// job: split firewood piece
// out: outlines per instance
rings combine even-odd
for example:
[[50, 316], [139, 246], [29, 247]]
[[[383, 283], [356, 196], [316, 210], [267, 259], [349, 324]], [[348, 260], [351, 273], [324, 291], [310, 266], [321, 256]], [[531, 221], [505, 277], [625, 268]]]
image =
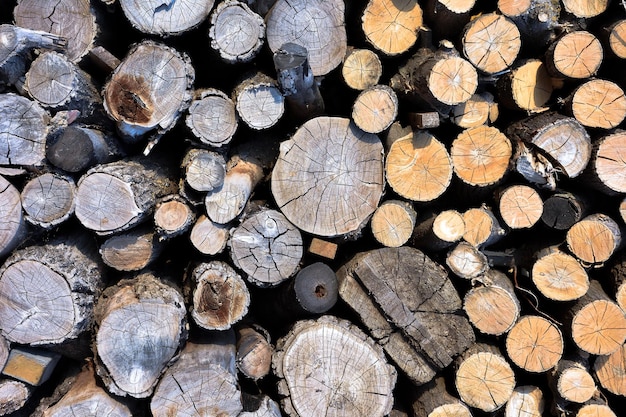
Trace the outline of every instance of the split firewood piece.
[[26, 215], [26, 220], [30, 223], [45, 229], [51, 228], [64, 222], [74, 213], [75, 201], [74, 197], [76, 190], [74, 180], [68, 176], [56, 173], [46, 173], [29, 180], [23, 188], [21, 195], [22, 206]]
[[541, 417], [544, 415], [545, 403], [543, 392], [537, 386], [529, 385], [516, 386], [506, 405], [505, 410], [504, 417], [517, 417], [521, 416], [530, 417]]
[[556, 36], [556, 32], [561, 28], [560, 18], [561, 8], [560, 4], [551, 0], [498, 0], [497, 5], [498, 11], [515, 23], [520, 32], [523, 44], [523, 48], [527, 48], [543, 50]]
[[514, 110], [520, 110], [528, 112], [539, 112], [547, 110], [546, 104], [549, 100], [553, 90], [552, 81], [544, 64], [540, 59], [528, 59], [518, 64], [508, 72], [497, 79], [497, 85], [499, 102], [504, 106]]
[[301, 269], [283, 290], [281, 300], [281, 306], [287, 314], [298, 316], [327, 313], [335, 304], [338, 297], [338, 284], [336, 274], [327, 264], [320, 262], [315, 262]]
[[475, 94], [465, 102], [454, 106], [450, 119], [453, 123], [460, 127], [465, 129], [475, 127], [486, 124], [490, 124], [496, 121], [499, 115], [499, 109], [494, 97], [491, 93], [484, 92]]
[[[133, 46], [108, 80], [103, 89], [104, 107], [109, 116], [115, 121], [120, 132], [125, 139], [132, 142], [139, 140], [145, 134], [155, 131], [157, 135], [166, 132], [174, 126], [181, 115], [188, 107], [192, 98], [195, 73], [189, 57], [164, 44], [146, 40]], [[174, 5], [181, 5], [185, 2], [175, 2]]]
[[445, 116], [451, 113], [453, 107], [470, 99], [476, 91], [478, 84], [478, 73], [472, 64], [460, 56], [451, 43], [444, 42], [441, 48], [435, 52], [427, 48], [421, 48], [408, 60], [406, 64], [400, 67], [397, 74], [392, 77], [389, 84], [401, 97], [406, 97], [422, 107], [425, 105]]
[[464, 28], [461, 40], [463, 47], [463, 53], [472, 64], [481, 71], [488, 74], [495, 74], [505, 70], [510, 67], [518, 56], [521, 46], [521, 37], [518, 28], [511, 20], [504, 16], [496, 13], [486, 13], [470, 21]]
[[236, 356], [236, 361], [237, 369], [246, 377], [256, 381], [262, 379], [270, 373], [271, 369], [272, 356], [275, 348], [271, 345], [268, 332], [264, 329], [254, 325], [241, 325], [236, 328], [237, 341], [236, 346], [237, 351]]
[[[215, 9], [211, 12], [209, 34], [211, 41], [211, 48], [218, 52], [221, 58], [225, 61], [232, 64], [240, 62], [247, 62], [253, 59], [259, 52], [265, 41], [265, 24], [262, 17], [250, 9], [246, 3], [236, 0], [228, 0], [219, 3]], [[215, 1], [210, 0], [211, 4]]]
[[330, 260], [335, 259], [336, 254], [338, 249], [338, 245], [336, 243], [324, 240], [315, 237], [311, 239], [311, 242], [308, 249], [308, 252], [317, 256]]
[[387, 200], [378, 207], [371, 218], [370, 226], [374, 237], [378, 242], [388, 247], [398, 247], [403, 245], [410, 239], [415, 227], [417, 214], [410, 203], [399, 200]]
[[181, 163], [181, 167], [184, 171], [185, 182], [195, 191], [204, 192], [209, 192], [223, 185], [226, 169], [226, 163], [223, 155], [216, 152], [203, 149], [189, 149], [185, 155]]
[[423, 15], [421, 7], [416, 0], [404, 0], [397, 2], [390, 0], [369, 0], [362, 16], [362, 29], [368, 42], [385, 54], [391, 56], [400, 54], [410, 49], [417, 42], [418, 34], [423, 22]]
[[12, 93], [0, 94], [0, 165], [25, 165], [35, 166], [44, 164], [46, 149], [46, 140], [50, 118], [50, 114], [36, 102]]
[[509, 164], [512, 154], [512, 146], [510, 141], [498, 128], [487, 126], [480, 126], [473, 128], [467, 129], [462, 132], [454, 139], [450, 153], [455, 174], [466, 184], [476, 187], [484, 187], [495, 184], [503, 179], [508, 170]]
[[307, 49], [295, 43], [288, 43], [283, 45], [274, 53], [273, 60], [277, 75], [277, 81], [283, 96], [285, 97], [286, 105], [292, 116], [300, 120], [304, 120], [321, 115], [324, 111], [325, 105], [316, 81], [312, 73], [309, 61]]
[[11, 415], [24, 407], [26, 403], [30, 398], [33, 392], [33, 388], [23, 382], [11, 379], [0, 379], [0, 415]]
[[580, 298], [589, 290], [589, 278], [586, 271], [576, 258], [554, 247], [549, 247], [540, 251], [535, 255], [536, 261], [533, 263], [531, 275], [533, 283], [543, 296], [551, 300], [560, 301], [572, 301]]
[[483, 343], [476, 343], [457, 359], [456, 366], [455, 385], [461, 400], [471, 407], [487, 412], [492, 412], [502, 408], [512, 395], [515, 387], [515, 375], [510, 365], [496, 346]]
[[611, 134], [603, 137], [595, 141], [590, 159], [589, 168], [589, 181], [594, 188], [606, 194], [613, 195], [626, 192], [626, 185], [624, 181], [626, 177], [626, 165], [622, 156], [626, 150], [626, 131], [619, 130]]
[[118, 58], [102, 46], [98, 45], [89, 50], [89, 58], [102, 72], [106, 74], [110, 74], [121, 62]]
[[509, 357], [514, 364], [528, 372], [541, 373], [545, 372], [555, 367], [562, 357], [564, 349], [564, 341], [560, 330], [554, 323], [540, 316], [531, 315], [527, 315], [520, 318], [507, 334], [506, 339], [506, 351]]
[[365, 409], [370, 417], [381, 417], [387, 415], [391, 410], [393, 403], [393, 391], [397, 376], [395, 368], [388, 364], [381, 348], [370, 338], [350, 322], [330, 316], [323, 316], [316, 320], [302, 321], [296, 322], [290, 332], [278, 341], [276, 351], [273, 358], [273, 369], [279, 380], [278, 389], [284, 411], [291, 417], [314, 417], [338, 414], [346, 416], [361, 416]]
[[398, 99], [395, 93], [389, 86], [383, 85], [376, 85], [363, 90], [357, 97], [352, 108], [352, 118], [357, 126], [366, 132], [371, 133], [379, 133], [388, 128], [396, 119], [398, 112]]
[[590, 1], [570, 0], [563, 0], [563, 4], [565, 11], [569, 12], [578, 18], [588, 18], [595, 17], [603, 13], [607, 8], [608, 4], [608, 0], [594, 0]]
[[284, 102], [285, 100], [275, 80], [268, 76], [262, 73], [257, 73], [246, 78], [235, 87], [232, 95], [239, 117], [246, 125], [255, 130], [260, 130], [267, 129], [275, 125], [283, 116], [285, 107]]
[[4, 177], [0, 176], [0, 258], [5, 256], [21, 243], [26, 236], [27, 230], [26, 222], [24, 220], [24, 215], [21, 201], [20, 192], [8, 181]]
[[99, 299], [96, 308], [96, 316], [97, 330], [93, 346], [96, 363], [96, 370], [109, 392], [121, 396], [131, 396], [137, 398], [146, 398], [152, 394], [165, 367], [172, 359], [186, 339], [186, 310], [183, 297], [179, 290], [150, 272], [144, 272], [131, 279], [121, 281], [117, 284], [107, 288]]
[[56, 167], [70, 173], [76, 173], [84, 171], [96, 165], [110, 162], [123, 156], [123, 152], [117, 140], [112, 136], [100, 130], [89, 127], [85, 125], [77, 124], [56, 130], [49, 135], [47, 140], [46, 155], [47, 160]]
[[455, 210], [452, 209], [439, 212], [430, 212], [421, 216], [413, 230], [411, 238], [412, 244], [419, 248], [425, 248], [431, 250], [441, 250], [451, 246], [462, 238], [465, 232], [466, 225], [462, 214]]
[[103, 262], [108, 266], [118, 271], [138, 271], [146, 267], [156, 260], [164, 248], [164, 244], [159, 240], [151, 226], [139, 226], [121, 234], [114, 235], [105, 240], [100, 247], [99, 251]]
[[443, 194], [451, 184], [453, 171], [452, 160], [444, 144], [440, 142], [437, 138], [427, 131], [416, 131], [411, 135], [405, 136], [394, 141], [386, 155], [385, 164], [385, 174], [391, 188], [401, 196], [413, 201], [428, 202], [434, 200]]
[[19, 0], [13, 12], [13, 17], [17, 26], [24, 28], [51, 33], [65, 39], [66, 43], [64, 50], [65, 55], [73, 62], [79, 62], [91, 49], [98, 31], [95, 16], [88, 0]]
[[174, 237], [179, 236], [187, 232], [190, 227], [194, 224], [195, 218], [195, 214], [189, 203], [182, 197], [178, 194], [172, 194], [159, 198], [156, 203], [154, 211], [154, 220], [155, 230], [161, 240], [170, 239]]
[[96, 249], [88, 237], [73, 236], [59, 236], [59, 240], [36, 246], [25, 247], [14, 252], [4, 263], [0, 271], [0, 318], [3, 337], [14, 343], [34, 345], [63, 345], [68, 347], [64, 353], [70, 353], [68, 345], [72, 343], [92, 326], [94, 304], [104, 285], [103, 269], [98, 260]]
[[[565, 408], [568, 403], [584, 403], [591, 399], [598, 391], [596, 384], [589, 370], [588, 360], [578, 354], [563, 358], [548, 375], [549, 384], [556, 398], [555, 399], [558, 408]], [[608, 356], [602, 356], [603, 359]], [[597, 362], [600, 358], [595, 361]]]
[[512, 229], [523, 229], [533, 227], [541, 218], [543, 211], [543, 200], [537, 191], [533, 188], [526, 185], [518, 184], [516, 185], [511, 185], [499, 192], [497, 197], [500, 216], [506, 225]]
[[351, 88], [355, 90], [363, 90], [378, 84], [382, 74], [382, 64], [380, 59], [376, 53], [368, 49], [358, 49], [354, 48], [349, 50], [342, 64], [342, 76], [345, 83]]
[[250, 295], [243, 279], [230, 265], [221, 261], [211, 261], [195, 265], [186, 278], [189, 286], [190, 314], [196, 324], [204, 329], [213, 330], [226, 330], [230, 328], [247, 314], [250, 301]]
[[609, 34], [608, 41], [610, 50], [619, 58], [623, 59], [626, 58], [626, 19], [622, 19], [615, 22], [609, 26], [608, 30]]
[[507, 136], [516, 142], [525, 142], [533, 145], [538, 148], [550, 158], [562, 172], [570, 178], [574, 178], [580, 174], [587, 165], [591, 156], [591, 140], [585, 129], [576, 119], [553, 112], [547, 112], [524, 119], [514, 123], [506, 130]]
[[461, 278], [470, 280], [471, 279], [476, 278], [486, 273], [489, 268], [489, 263], [487, 257], [473, 245], [465, 241], [461, 241], [450, 250], [446, 256], [446, 264], [455, 275]]
[[485, 205], [468, 209], [462, 214], [465, 225], [465, 231], [462, 237], [467, 242], [477, 247], [487, 247], [497, 242], [507, 235], [507, 231], [501, 226], [500, 222], [491, 209]]
[[472, 415], [468, 407], [457, 398], [453, 396], [447, 391], [443, 377], [438, 377], [428, 383], [419, 387], [416, 393], [414, 394], [415, 398], [411, 400], [411, 406], [414, 417], [444, 417], [448, 416], [465, 417], [471, 417]]
[[189, 237], [192, 244], [200, 253], [207, 255], [215, 255], [222, 252], [226, 247], [230, 234], [230, 226], [215, 223], [206, 216], [201, 214], [198, 218], [192, 228]]
[[604, 214], [596, 213], [588, 216], [575, 224], [567, 231], [566, 240], [568, 249], [582, 262], [591, 265], [600, 265], [607, 261], [614, 253], [621, 244], [622, 239], [621, 234], [620, 227], [616, 221]]
[[573, 116], [584, 126], [592, 128], [611, 129], [617, 127], [626, 117], [626, 97], [624, 91], [621, 86], [611, 81], [602, 79], [591, 79], [576, 88], [567, 100], [568, 108]]
[[238, 127], [238, 117], [236, 111], [234, 102], [223, 92], [216, 89], [210, 88], [196, 91], [195, 96], [188, 109], [188, 113], [185, 120], [186, 125], [196, 137], [204, 144], [215, 147], [219, 147], [228, 145], [232, 139]]
[[416, 129], [432, 129], [436, 128], [440, 126], [440, 114], [435, 111], [431, 112], [411, 112], [407, 114], [408, 121], [411, 126]]
[[476, 2], [475, 0], [427, 0], [424, 5], [424, 14], [430, 23], [431, 28], [438, 39], [456, 40], [460, 36], [460, 31], [469, 21], [471, 16], [471, 12]]
[[244, 411], [239, 414], [238, 417], [283, 417], [278, 403], [266, 395], [257, 396], [247, 395], [242, 392], [243, 406]]
[[236, 267], [244, 271], [247, 275], [247, 280], [254, 285], [262, 287], [275, 286], [288, 279], [296, 272], [303, 254], [303, 243], [300, 231], [285, 218], [285, 216], [276, 210], [264, 209], [246, 218], [232, 233], [228, 243], [232, 259]]
[[619, 306], [626, 311], [626, 252], [622, 251], [612, 262], [610, 266], [609, 275], [611, 285], [614, 292], [614, 298]]
[[178, 0], [170, 2], [145, 2], [134, 0], [119, 0], [122, 11], [133, 27], [144, 33], [158, 35], [165, 37], [173, 35], [177, 35], [190, 30], [201, 24], [208, 16], [214, 4], [214, 0]]
[[539, 148], [520, 141], [515, 141], [515, 152], [512, 159], [512, 166], [514, 170], [529, 182], [541, 188], [556, 191], [558, 175], [563, 171], [557, 163], [552, 163], [551, 158], [547, 158]]
[[[626, 396], [626, 344], [624, 344], [610, 355], [605, 355], [597, 357], [594, 363], [594, 374], [599, 384], [608, 391], [616, 395]], [[593, 385], [593, 379], [589, 382]]]
[[[313, 75], [318, 76], [325, 75], [340, 65], [347, 51], [347, 40], [344, 20], [345, 6], [343, 1], [335, 0], [330, 1], [320, 0], [277, 0], [265, 17], [267, 42], [270, 50], [274, 53], [287, 43], [295, 43], [307, 49], [309, 62]], [[304, 9], [308, 13], [301, 13]], [[301, 30], [306, 27], [306, 31]]]
[[180, 354], [176, 362], [165, 371], [158, 385], [150, 402], [150, 410], [153, 416], [157, 417], [193, 415], [236, 416], [243, 410], [241, 394], [238, 384], [235, 362], [235, 335], [233, 330], [219, 332], [213, 332], [201, 339], [188, 342]]
[[2, 370], [2, 374], [16, 379], [26, 383], [32, 386], [39, 386], [46, 382], [51, 376], [62, 355], [44, 349], [14, 346], [11, 350], [5, 366]]
[[626, 339], [626, 313], [612, 300], [606, 294], [597, 280], [591, 280], [589, 289], [585, 295], [578, 299], [566, 314], [566, 319], [571, 320], [571, 334], [574, 341], [581, 350], [594, 355], [608, 355], [619, 349]]
[[75, 202], [76, 206], [75, 213], [82, 225], [100, 235], [107, 235], [128, 229], [147, 219], [152, 214], [157, 198], [176, 192], [178, 187], [173, 180], [166, 166], [153, 158], [149, 159], [138, 157], [133, 159], [128, 159], [95, 166], [86, 172], [78, 181]]
[[271, 183], [272, 194], [279, 208], [290, 221], [301, 230], [315, 235], [330, 237], [358, 233], [378, 206], [384, 188], [383, 161], [383, 145], [376, 135], [361, 131], [349, 119], [336, 117], [319, 117], [310, 120], [303, 124], [290, 139], [280, 144], [280, 154], [272, 172]]
[[[474, 333], [466, 317], [456, 314], [462, 307], [462, 303], [444, 268], [433, 261], [420, 251], [409, 247], [384, 248], [367, 252], [359, 259], [352, 272], [369, 292], [384, 313], [428, 359], [435, 367], [442, 369], [452, 362], [453, 358], [462, 352], [474, 342]], [[418, 270], [420, 278], [415, 277]]]
[[599, 39], [594, 35], [587, 31], [573, 31], [565, 34], [555, 41], [546, 52], [546, 67], [552, 76], [561, 78], [582, 79], [595, 76], [601, 65], [603, 58], [603, 49]]
[[520, 317], [521, 307], [512, 282], [503, 272], [491, 269], [478, 279], [472, 288], [464, 295], [463, 308], [473, 326], [483, 334], [500, 336], [510, 331]]
[[62, 417], [70, 415], [92, 416], [103, 415], [108, 415], [120, 417], [130, 417], [133, 415], [131, 410], [127, 405], [111, 396], [109, 393], [98, 384], [92, 364], [88, 362], [81, 372], [77, 375], [71, 384], [69, 389], [58, 401], [46, 408], [43, 412], [42, 417]]
[[556, 230], [566, 230], [582, 219], [587, 213], [588, 203], [580, 195], [565, 191], [558, 191], [550, 196], [544, 201], [541, 219], [544, 224], [549, 227]]

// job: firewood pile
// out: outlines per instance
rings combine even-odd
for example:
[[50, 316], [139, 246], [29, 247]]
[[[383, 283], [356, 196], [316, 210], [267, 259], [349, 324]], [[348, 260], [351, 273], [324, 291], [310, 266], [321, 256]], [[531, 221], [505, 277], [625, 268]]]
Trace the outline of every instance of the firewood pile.
[[624, 413], [626, 390], [626, 255], [622, 240], [626, 218], [626, 4], [601, 0], [368, 0], [3, 0], [0, 7], [0, 416], [395, 416], [618, 416]]

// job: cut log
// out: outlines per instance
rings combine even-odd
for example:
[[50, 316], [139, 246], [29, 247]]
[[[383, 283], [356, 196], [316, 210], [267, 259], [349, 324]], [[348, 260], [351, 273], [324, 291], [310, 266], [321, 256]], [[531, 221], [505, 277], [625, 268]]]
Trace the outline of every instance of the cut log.
[[271, 345], [267, 331], [257, 326], [243, 325], [236, 328], [237, 344], [236, 362], [237, 368], [244, 376], [255, 381], [262, 379], [270, 373], [271, 369], [272, 356], [275, 348]]
[[609, 259], [621, 244], [622, 239], [621, 234], [620, 227], [613, 219], [606, 215], [601, 213], [595, 213], [586, 217], [572, 226], [567, 232], [566, 239], [568, 249], [583, 263], [589, 265], [601, 265]]
[[496, 127], [482, 126], [467, 129], [462, 132], [454, 139], [450, 153], [455, 173], [466, 184], [477, 187], [484, 187], [495, 184], [500, 181], [508, 170], [509, 164], [512, 154], [512, 146], [510, 140], [500, 131]]
[[161, 240], [169, 239], [186, 233], [195, 221], [195, 214], [189, 203], [182, 197], [178, 194], [171, 194], [157, 200], [154, 212], [154, 220], [155, 230]]
[[561, 5], [560, 2], [549, 0], [498, 0], [497, 7], [501, 14], [505, 16], [515, 23], [519, 30], [522, 38], [523, 48], [538, 49], [541, 51], [556, 37], [556, 32], [560, 30], [562, 26], [560, 22]]
[[494, 100], [494, 96], [489, 93], [485, 92], [475, 94], [465, 102], [454, 106], [451, 117], [451, 121], [458, 126], [465, 129], [495, 122], [499, 114], [498, 105]]
[[20, 381], [9, 379], [2, 379], [0, 382], [0, 415], [14, 415], [11, 413], [17, 413], [26, 403], [31, 397], [33, 390], [30, 386]]
[[188, 109], [188, 113], [185, 119], [186, 125], [196, 137], [204, 144], [215, 147], [227, 146], [233, 138], [238, 126], [238, 119], [234, 102], [222, 91], [215, 89], [205, 89], [196, 91], [195, 96]]
[[342, 64], [342, 76], [345, 83], [351, 88], [355, 90], [364, 90], [379, 83], [383, 71], [380, 59], [376, 53], [368, 49], [353, 49], [349, 50]]
[[215, 255], [222, 252], [226, 247], [230, 234], [230, 226], [215, 223], [204, 215], [199, 216], [191, 230], [189, 237], [193, 247], [203, 254], [208, 255]]
[[530, 417], [540, 417], [544, 415], [545, 403], [543, 392], [537, 386], [527, 385], [516, 386], [506, 405], [504, 417], [517, 417], [521, 416]]
[[237, 380], [235, 361], [235, 332], [231, 331], [212, 333], [201, 339], [188, 342], [180, 354], [177, 361], [167, 369], [160, 381], [150, 402], [150, 412], [156, 417], [204, 415], [211, 416], [238, 416], [243, 409], [241, 394]]
[[[267, 42], [270, 50], [274, 53], [287, 43], [295, 43], [307, 49], [309, 61], [313, 75], [318, 76], [325, 75], [340, 65], [347, 51], [347, 40], [344, 22], [345, 5], [343, 1], [305, 0], [277, 0], [265, 17]], [[302, 28], [308, 28], [304, 32]], [[306, 9], [306, 13], [301, 12]]]
[[588, 274], [576, 258], [556, 248], [547, 248], [536, 255], [536, 260], [533, 265], [531, 274], [533, 282], [542, 295], [551, 300], [560, 301], [572, 301], [580, 298], [589, 290], [589, 279]]
[[465, 232], [466, 225], [462, 216], [457, 210], [443, 210], [439, 213], [431, 212], [424, 215], [418, 220], [418, 224], [414, 228], [411, 241], [417, 248], [425, 248], [431, 250], [441, 250], [451, 246], [462, 238]]
[[622, 156], [626, 148], [626, 132], [619, 130], [611, 134], [600, 138], [595, 142], [589, 164], [589, 181], [594, 188], [606, 194], [613, 195], [626, 192], [626, 188], [624, 180], [626, 177], [626, 164], [624, 164]]
[[444, 417], [448, 416], [465, 417], [471, 417], [472, 415], [468, 407], [457, 398], [453, 397], [447, 390], [445, 384], [445, 380], [441, 377], [437, 377], [432, 381], [425, 385], [420, 387], [415, 394], [415, 398], [412, 402], [412, 412], [414, 417]]
[[609, 276], [611, 287], [614, 292], [614, 298], [618, 305], [626, 312], [626, 257], [625, 252], [621, 251], [618, 256], [615, 257], [611, 263], [609, 271]]
[[233, 100], [240, 119], [249, 127], [255, 130], [260, 130], [267, 129], [275, 125], [282, 117], [284, 113], [284, 98], [280, 90], [276, 81], [270, 77], [262, 73], [257, 73], [246, 78], [237, 85], [233, 92]]
[[66, 40], [66, 45], [64, 52], [71, 61], [78, 62], [87, 54], [92, 47], [98, 30], [94, 13], [88, 0], [19, 0], [13, 11], [14, 23], [20, 27], [54, 34]]
[[476, 0], [427, 0], [424, 5], [424, 16], [429, 22], [435, 36], [441, 40], [445, 39], [452, 40], [458, 39], [461, 29], [469, 22], [472, 9], [475, 6]]
[[598, 38], [588, 31], [574, 31], [565, 34], [553, 43], [546, 53], [546, 67], [552, 76], [562, 78], [583, 79], [595, 76], [599, 69], [603, 59], [603, 51], [602, 46]]
[[[88, 237], [65, 236], [61, 235], [58, 240], [35, 246], [29, 246], [13, 252], [0, 268], [0, 320], [2, 327], [2, 333], [6, 339], [14, 343], [34, 345], [58, 345], [71, 343], [89, 329], [93, 323], [93, 312], [94, 304], [104, 285], [102, 266], [97, 261], [97, 253]], [[69, 346], [63, 354], [71, 354]]]
[[578, 299], [568, 312], [566, 318], [571, 320], [571, 336], [578, 347], [585, 352], [596, 355], [608, 355], [619, 349], [626, 339], [626, 313], [613, 301], [606, 294], [597, 280], [591, 280], [589, 289], [585, 295]]
[[339, 246], [335, 243], [327, 241], [313, 237], [308, 249], [308, 252], [317, 256], [332, 260], [335, 259], [336, 254]]
[[516, 66], [498, 79], [497, 84], [499, 102], [504, 106], [514, 110], [519, 110], [529, 112], [540, 112], [548, 109], [546, 105], [550, 99], [553, 90], [552, 81], [548, 73], [546, 66], [540, 59], [529, 59], [514, 65]]
[[610, 25], [608, 29], [609, 35], [608, 41], [610, 50], [619, 58], [623, 59], [626, 58], [626, 19], [622, 19], [617, 21]]
[[473, 245], [465, 241], [461, 241], [450, 250], [446, 256], [446, 264], [455, 275], [461, 278], [469, 280], [479, 277], [489, 269], [489, 265], [487, 257]]
[[469, 22], [465, 27], [461, 39], [463, 47], [463, 53], [472, 64], [481, 71], [488, 74], [494, 74], [505, 70], [512, 65], [518, 55], [521, 48], [521, 37], [518, 28], [511, 20], [504, 16], [496, 13], [486, 13]]
[[100, 247], [99, 251], [103, 262], [108, 266], [118, 271], [138, 271], [148, 266], [156, 260], [164, 248], [164, 245], [158, 238], [151, 227], [147, 227], [139, 226], [121, 234], [114, 235], [105, 240]]
[[418, 34], [423, 22], [423, 15], [421, 7], [416, 0], [404, 0], [397, 2], [390, 0], [369, 0], [362, 16], [362, 29], [368, 42], [385, 54], [391, 56], [403, 53], [410, 49], [417, 42]]
[[495, 346], [482, 343], [476, 343], [457, 359], [455, 381], [455, 385], [462, 401], [471, 407], [487, 412], [492, 412], [502, 408], [512, 395], [515, 387], [515, 375], [510, 365]]
[[483, 204], [481, 207], [471, 208], [467, 210], [463, 213], [463, 220], [465, 224], [465, 231], [463, 235], [464, 240], [474, 246], [479, 248], [490, 246], [506, 236], [507, 232], [502, 226], [490, 208]]
[[568, 97], [567, 102], [568, 107], [572, 115], [584, 126], [592, 128], [611, 129], [617, 127], [626, 117], [626, 97], [624, 91], [621, 86], [611, 81], [602, 79], [591, 79], [581, 85]]
[[259, 397], [242, 394], [245, 410], [239, 414], [238, 417], [283, 417], [278, 403], [265, 394]]
[[393, 403], [392, 391], [395, 385], [397, 376], [395, 368], [388, 364], [381, 348], [370, 338], [350, 322], [330, 316], [323, 316], [315, 321], [298, 321], [289, 333], [278, 341], [276, 352], [273, 358], [273, 369], [279, 380], [278, 389], [284, 411], [291, 417], [312, 417], [332, 415], [361, 416], [365, 409], [370, 417], [381, 417], [387, 415], [391, 410]]
[[2, 370], [2, 374], [26, 383], [32, 386], [39, 386], [46, 382], [51, 376], [62, 355], [43, 349], [37, 348], [19, 347], [17, 346], [12, 348], [6, 363]]
[[587, 360], [579, 355], [567, 357], [560, 361], [554, 369], [548, 374], [550, 385], [553, 390], [556, 397], [557, 407], [565, 408], [563, 402], [584, 403], [590, 400], [598, 391], [593, 378], [589, 371]]
[[[136, 142], [149, 132], [155, 131], [157, 135], [166, 132], [174, 126], [178, 119], [190, 104], [195, 73], [189, 58], [170, 47], [153, 41], [147, 40], [133, 46], [108, 80], [103, 89], [104, 107], [109, 116], [116, 122], [118, 130], [125, 139], [131, 142]], [[185, 2], [175, 2], [177, 6]]]
[[46, 135], [48, 134], [49, 113], [37, 103], [26, 98], [12, 93], [0, 94], [0, 164], [18, 166], [22, 165], [31, 166], [43, 165], [45, 158]]
[[281, 143], [279, 156], [272, 173], [271, 190], [278, 207], [293, 224], [303, 231], [320, 236], [338, 236], [360, 231], [378, 205], [384, 189], [382, 144], [376, 135], [363, 132], [347, 119], [335, 117], [319, 117], [308, 121], [299, 128], [291, 139]]
[[95, 232], [100, 235], [108, 235], [128, 229], [147, 219], [152, 214], [157, 198], [176, 192], [177, 188], [166, 165], [160, 163], [154, 158], [134, 158], [95, 166], [88, 171], [78, 180], [75, 202], [75, 214], [84, 227]]
[[327, 264], [320, 262], [316, 262], [308, 265], [300, 270], [294, 278], [282, 292], [281, 306], [288, 315], [299, 316], [325, 313], [334, 306], [338, 298], [338, 284], [336, 274]]
[[[623, 345], [610, 355], [599, 356], [594, 363], [594, 374], [599, 384], [605, 389], [611, 393], [622, 396], [626, 396], [626, 345]], [[592, 379], [590, 383], [594, 383]]]
[[[236, 0], [228, 0], [219, 3], [215, 9], [211, 12], [209, 34], [211, 41], [211, 48], [218, 52], [221, 58], [228, 63], [248, 62], [256, 56], [264, 44], [265, 38], [265, 24], [262, 17], [250, 9], [246, 3]], [[214, 0], [205, 0], [205, 3], [210, 3], [212, 8]]]
[[159, 35], [163, 37], [180, 34], [196, 27], [202, 23], [208, 16], [214, 4], [214, 0], [189, 0], [166, 2], [145, 2], [134, 0], [119, 0], [120, 5], [126, 17], [135, 28], [144, 33], [149, 34]]
[[230, 328], [247, 314], [250, 301], [250, 295], [243, 279], [230, 265], [221, 261], [212, 261], [198, 264], [190, 272], [186, 279], [190, 288], [190, 314], [196, 324], [204, 329], [213, 330], [226, 330]]
[[189, 149], [185, 155], [181, 164], [181, 168], [184, 169], [185, 182], [193, 189], [200, 192], [209, 192], [223, 185], [226, 168], [226, 163], [224, 157], [219, 153], [203, 149]]
[[27, 227], [24, 219], [24, 215], [21, 201], [20, 192], [8, 181], [4, 177], [0, 176], [0, 258], [3, 258], [19, 245], [25, 239], [27, 231]]
[[232, 259], [236, 267], [244, 271], [247, 275], [246, 279], [252, 284], [262, 287], [275, 286], [291, 277], [296, 272], [303, 254], [302, 237], [300, 231], [295, 227], [279, 212], [275, 210], [267, 209], [258, 212], [246, 218], [232, 233], [228, 243]]
[[569, 12], [578, 18], [589, 18], [597, 16], [603, 13], [607, 8], [609, 2], [606, 0], [594, 0], [590, 1], [570, 0], [563, 0], [563, 4], [565, 11]]
[[514, 364], [528, 372], [543, 373], [555, 367], [562, 357], [564, 349], [564, 341], [560, 330], [554, 323], [540, 316], [532, 315], [525, 315], [519, 319], [507, 334], [506, 339], [506, 351], [509, 357]]
[[595, 403], [591, 400], [592, 403], [583, 405], [576, 413], [575, 417], [618, 417], [609, 406], [604, 403]]
[[32, 224], [45, 229], [49, 229], [62, 223], [68, 219], [74, 212], [76, 187], [74, 181], [71, 177], [55, 173], [46, 173], [30, 180], [24, 187], [21, 194], [22, 206], [26, 215], [26, 220]]
[[398, 99], [395, 93], [389, 86], [383, 85], [376, 85], [363, 90], [357, 97], [352, 108], [352, 119], [357, 126], [366, 132], [371, 133], [379, 133], [388, 128], [396, 119], [398, 112]]
[[492, 268], [477, 280], [477, 284], [464, 295], [463, 308], [473, 326], [483, 334], [500, 336], [510, 331], [520, 317], [521, 305], [515, 293], [513, 284], [505, 274]]
[[445, 146], [434, 136], [430, 133], [425, 131], [415, 131], [412, 135], [408, 135], [393, 142], [387, 154], [385, 162], [385, 172], [387, 181], [393, 190], [401, 196], [413, 201], [428, 202], [436, 199], [446, 191], [451, 183], [453, 170], [452, 161]]
[[507, 187], [498, 194], [498, 203], [500, 215], [506, 225], [512, 229], [518, 229], [531, 228], [538, 222], [542, 215], [543, 211], [543, 202], [541, 197], [535, 189], [529, 186], [528, 185], [511, 185]]
[[416, 213], [410, 203], [399, 200], [387, 200], [378, 207], [371, 218], [370, 226], [374, 237], [378, 242], [388, 247], [398, 247], [403, 245], [410, 239], [416, 224]]
[[183, 297], [179, 290], [149, 272], [145, 272], [130, 280], [123, 280], [105, 290], [99, 300], [96, 309], [97, 332], [93, 346], [96, 363], [96, 370], [109, 392], [121, 396], [131, 396], [137, 398], [146, 398], [152, 394], [164, 369], [177, 352], [186, 339], [186, 311]]
[[550, 196], [544, 201], [541, 219], [544, 225], [556, 230], [566, 230], [582, 219], [587, 213], [587, 207], [590, 205], [580, 195], [565, 191], [558, 191]]
[[312, 73], [306, 48], [294, 43], [288, 43], [283, 45], [274, 53], [273, 60], [277, 75], [277, 81], [280, 89], [285, 99], [287, 107], [292, 116], [299, 120], [303, 121], [322, 114], [325, 108], [323, 98], [319, 90], [318, 85]]
[[553, 163], [550, 159], [546, 157], [540, 149], [520, 141], [515, 142], [515, 152], [512, 159], [512, 168], [519, 174], [529, 182], [540, 188], [555, 191], [557, 187], [557, 177], [562, 171], [557, 163]]

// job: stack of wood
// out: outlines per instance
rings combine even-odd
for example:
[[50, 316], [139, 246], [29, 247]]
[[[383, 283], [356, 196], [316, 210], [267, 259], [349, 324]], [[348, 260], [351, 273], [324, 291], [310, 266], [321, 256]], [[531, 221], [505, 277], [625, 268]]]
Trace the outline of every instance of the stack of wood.
[[479, 2], [471, 0], [370, 0], [362, 4], [340, 0], [190, 0], [147, 2], [126, 0], [4, 0], [0, 12], [0, 415], [15, 416], [328, 416], [619, 416], [626, 398], [626, 258], [622, 237], [626, 224], [626, 79], [619, 70], [626, 58], [626, 8], [621, 2], [554, 0]]

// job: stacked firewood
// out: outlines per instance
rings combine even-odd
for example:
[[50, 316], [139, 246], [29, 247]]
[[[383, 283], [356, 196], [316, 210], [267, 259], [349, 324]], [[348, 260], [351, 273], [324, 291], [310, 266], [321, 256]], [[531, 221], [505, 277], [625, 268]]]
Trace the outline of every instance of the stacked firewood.
[[626, 389], [626, 255], [621, 246], [626, 217], [626, 78], [621, 70], [626, 58], [626, 6], [617, 1], [542, 0], [483, 2], [468, 0], [240, 0], [4, 0], [0, 12], [0, 415], [21, 416], [416, 416], [620, 416]]

